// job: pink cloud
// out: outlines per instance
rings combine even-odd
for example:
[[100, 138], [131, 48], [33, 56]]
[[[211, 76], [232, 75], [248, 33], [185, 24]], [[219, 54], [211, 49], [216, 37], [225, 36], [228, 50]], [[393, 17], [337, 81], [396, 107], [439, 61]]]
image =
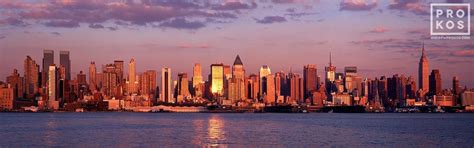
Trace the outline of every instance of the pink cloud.
[[342, 0], [340, 4], [340, 10], [358, 11], [363, 11], [370, 10], [376, 7], [379, 1], [373, 0], [371, 2], [364, 0]]
[[388, 31], [388, 29], [384, 27], [380, 26], [378, 27], [377, 27], [370, 31], [370, 33], [383, 33]]

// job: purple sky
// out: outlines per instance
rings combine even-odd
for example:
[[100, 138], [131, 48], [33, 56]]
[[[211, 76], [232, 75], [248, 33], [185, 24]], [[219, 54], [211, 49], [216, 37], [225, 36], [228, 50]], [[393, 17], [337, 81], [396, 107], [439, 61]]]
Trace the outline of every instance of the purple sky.
[[397, 73], [417, 77], [418, 62], [423, 41], [430, 63], [430, 69], [436, 68], [441, 70], [444, 88], [451, 87], [452, 76], [459, 76], [462, 86], [474, 87], [474, 45], [472, 40], [431, 40], [429, 33], [429, 4], [436, 1], [400, 0], [386, 1], [369, 0], [365, 1], [357, 0], [341, 1], [325, 0], [317, 1], [283, 0], [237, 1], [208, 2], [177, 0], [164, 1], [144, 0], [105, 0], [101, 1], [85, 0], [45, 0], [5, 1], [1, 0], [0, 5], [0, 77], [3, 82], [15, 67], [23, 74], [23, 60], [29, 55], [41, 64], [43, 49], [55, 49], [56, 64], [59, 64], [59, 50], [70, 50], [72, 65], [72, 73], [76, 74], [81, 70], [87, 72], [90, 61], [95, 61], [99, 66], [111, 63], [115, 60], [123, 60], [127, 63], [133, 56], [137, 63], [137, 73], [150, 69], [160, 71], [163, 66], [171, 67], [175, 76], [179, 72], [186, 72], [192, 74], [192, 64], [198, 62], [202, 64], [204, 77], [209, 73], [209, 65], [213, 63], [222, 63], [231, 65], [237, 54], [241, 57], [247, 74], [256, 73], [261, 65], [269, 65], [272, 72], [293, 70], [301, 73], [304, 64], [317, 64], [319, 76], [324, 77], [324, 68], [328, 63], [329, 51], [333, 56], [333, 63], [341, 73], [345, 66], [357, 66], [361, 76], [370, 78], [393, 75]]

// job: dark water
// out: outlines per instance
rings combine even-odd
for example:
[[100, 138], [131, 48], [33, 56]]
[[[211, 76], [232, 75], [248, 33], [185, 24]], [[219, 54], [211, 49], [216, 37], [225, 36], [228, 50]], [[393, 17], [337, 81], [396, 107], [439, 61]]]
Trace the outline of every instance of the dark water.
[[474, 114], [344, 114], [320, 114], [316, 113], [308, 114], [216, 114], [194, 113], [60, 113], [0, 113], [0, 147], [31, 147], [35, 146], [46, 147], [52, 146], [67, 147], [73, 146], [78, 147], [139, 147], [146, 146], [151, 147], [178, 146], [193, 147], [212, 146], [237, 147], [241, 146], [318, 147], [452, 147], [474, 147]]

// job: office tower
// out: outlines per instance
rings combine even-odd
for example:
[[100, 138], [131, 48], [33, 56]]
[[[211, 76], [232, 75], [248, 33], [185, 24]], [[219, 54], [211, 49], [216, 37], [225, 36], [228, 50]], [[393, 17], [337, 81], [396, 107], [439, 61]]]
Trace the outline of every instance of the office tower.
[[406, 91], [406, 93], [409, 99], [415, 99], [416, 97], [416, 90], [417, 92], [416, 84], [416, 80], [411, 76], [409, 76], [407, 80]]
[[[7, 86], [0, 85], [0, 109], [4, 109], [11, 110], [14, 108], [14, 92], [13, 88], [11, 88]], [[5, 120], [4, 118], [3, 120]]]
[[325, 74], [326, 78], [326, 82], [334, 82], [335, 80], [335, 75], [336, 67], [332, 65], [331, 53], [330, 52], [329, 61], [329, 66], [325, 67], [325, 71], [326, 73], [325, 72], [326, 76]]
[[[182, 98], [186, 98], [190, 97], [189, 86], [188, 82], [188, 78], [187, 73], [178, 73], [178, 79], [177, 86], [178, 92], [178, 96], [181, 96]], [[178, 102], [180, 102], [179, 100]]]
[[87, 85], [86, 73], [85, 75], [83, 72], [84, 71], [80, 71], [78, 75], [77, 73], [77, 83], [80, 85]]
[[42, 67], [42, 81], [41, 85], [42, 87], [46, 86], [47, 80], [48, 80], [49, 68], [53, 63], [54, 65], [54, 51], [52, 50], [44, 50], [43, 60]]
[[429, 77], [429, 91], [431, 95], [436, 95], [440, 94], [442, 90], [441, 79], [440, 71], [437, 69], [433, 69]]
[[273, 75], [272, 74], [269, 74], [263, 78], [266, 80], [265, 101], [265, 103], [268, 104], [275, 104], [276, 100], [275, 95], [275, 80]]
[[275, 75], [275, 93], [276, 97], [282, 96], [282, 92], [281, 94], [283, 88], [282, 84], [284, 84], [285, 79], [282, 78], [286, 76], [285, 75], [283, 72], [276, 72]]
[[260, 96], [263, 96], [263, 93], [265, 93], [266, 87], [266, 81], [263, 80], [263, 78], [272, 73], [271, 72], [271, 71], [269, 67], [270, 66], [264, 65], [260, 68], [259, 72], [260, 82], [259, 86], [260, 84], [259, 92]]
[[106, 96], [111, 98], [115, 96], [118, 88], [118, 76], [116, 68], [116, 65], [112, 64], [106, 64], [103, 70], [101, 84], [103, 85], [101, 86], [104, 91], [104, 93]]
[[222, 64], [212, 64], [211, 67], [211, 92], [212, 94], [220, 96], [223, 95], [224, 83], [224, 65]]
[[223, 68], [224, 80], [230, 79], [232, 77], [231, 68], [229, 65], [224, 65]]
[[422, 49], [422, 54], [420, 58], [419, 65], [418, 74], [419, 88], [423, 90], [424, 94], [425, 93], [429, 91], [429, 64], [427, 56], [425, 54], [424, 43]]
[[311, 93], [312, 91], [316, 91], [318, 87], [317, 74], [316, 64], [310, 64], [309, 65], [305, 65], [303, 71], [303, 75], [304, 97], [305, 99], [311, 96], [312, 96]]
[[172, 80], [171, 79], [171, 69], [167, 67], [163, 67], [165, 68], [162, 68], [161, 83], [161, 94], [160, 101], [167, 103], [175, 103], [172, 97], [171, 88], [172, 90], [171, 84]]
[[259, 76], [254, 74], [250, 74], [247, 80], [247, 98], [252, 100], [257, 101], [259, 96]]
[[134, 58], [132, 58], [129, 63], [129, 70], [128, 87], [128, 93], [131, 94], [135, 94], [139, 91], [137, 91], [138, 80], [137, 82], [136, 77], [135, 62]]
[[68, 51], [62, 51], [61, 49], [60, 54], [60, 66], [63, 66], [65, 69], [65, 77], [66, 75], [65, 79], [67, 80], [71, 80], [71, 69], [70, 52]]
[[124, 61], [120, 60], [115, 60], [113, 64], [115, 67], [115, 72], [117, 75], [116, 81], [117, 81], [119, 85], [122, 85], [124, 82]]
[[26, 96], [25, 95], [26, 98], [30, 99], [34, 98], [35, 94], [38, 93], [39, 80], [39, 65], [29, 56], [28, 55], [24, 62], [24, 75], [25, 79], [24, 92]]
[[89, 88], [92, 92], [93, 91], [97, 90], [97, 86], [96, 73], [97, 73], [96, 70], [95, 62], [91, 62], [89, 68]]
[[56, 71], [56, 67], [54, 64], [50, 66], [49, 65], [47, 85], [48, 95], [49, 101], [56, 101]]
[[453, 87], [452, 85], [453, 94], [456, 95], [460, 94], [461, 89], [460, 86], [458, 77], [454, 76], [453, 79], [452, 83]]
[[141, 95], [148, 95], [149, 97], [154, 99], [156, 94], [156, 86], [157, 88], [156, 81], [156, 74], [157, 74], [155, 70], [148, 70], [142, 74], [139, 78], [139, 85], [140, 89], [138, 89]]
[[378, 84], [378, 91], [379, 97], [382, 102], [382, 103], [384, 106], [388, 106], [389, 102], [388, 98], [387, 85], [388, 85], [387, 82], [387, 78], [384, 76], [383, 76], [379, 79]]
[[195, 86], [199, 85], [203, 83], [202, 71], [201, 66], [199, 63], [195, 63], [193, 69], [193, 77], [192, 79], [193, 83], [193, 87], [197, 87]]
[[62, 79], [63, 80], [67, 79], [66, 78], [66, 68], [64, 66], [60, 65], [57, 67], [57, 79], [60, 80]]
[[301, 79], [299, 75], [300, 74], [296, 74], [291, 72], [288, 74], [289, 88], [290, 92], [290, 96], [288, 101], [289, 103], [296, 102], [303, 102], [302, 91], [304, 90], [300, 87], [302, 86], [301, 82]]
[[232, 78], [231, 82], [233, 87], [229, 87], [230, 92], [232, 92], [232, 94], [229, 93], [229, 98], [231, 98], [232, 102], [234, 102], [240, 100], [244, 100], [246, 99], [245, 90], [245, 70], [243, 66], [243, 64], [239, 56], [240, 55], [237, 55], [232, 68]]
[[24, 78], [19, 76], [21, 75], [19, 74], [17, 69], [14, 69], [12, 74], [11, 75], [7, 77], [7, 81], [8, 85], [10, 85], [13, 91], [13, 98], [16, 99], [20, 97], [23, 97], [23, 84]]
[[357, 75], [357, 67], [353, 66], [349, 66], [344, 68], [344, 85], [346, 92], [351, 92], [356, 88], [358, 88], [360, 91], [360, 86], [359, 86], [362, 79]]

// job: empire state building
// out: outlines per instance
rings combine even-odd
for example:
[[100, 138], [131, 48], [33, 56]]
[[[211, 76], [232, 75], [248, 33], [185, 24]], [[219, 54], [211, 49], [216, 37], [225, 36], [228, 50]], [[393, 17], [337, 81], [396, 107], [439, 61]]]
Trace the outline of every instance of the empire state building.
[[419, 84], [419, 88], [423, 90], [423, 92], [427, 92], [429, 89], [429, 64], [428, 59], [425, 54], [425, 51], [424, 46], [423, 44], [422, 50], [422, 54], [420, 59], [418, 72], [419, 78], [418, 77]]

